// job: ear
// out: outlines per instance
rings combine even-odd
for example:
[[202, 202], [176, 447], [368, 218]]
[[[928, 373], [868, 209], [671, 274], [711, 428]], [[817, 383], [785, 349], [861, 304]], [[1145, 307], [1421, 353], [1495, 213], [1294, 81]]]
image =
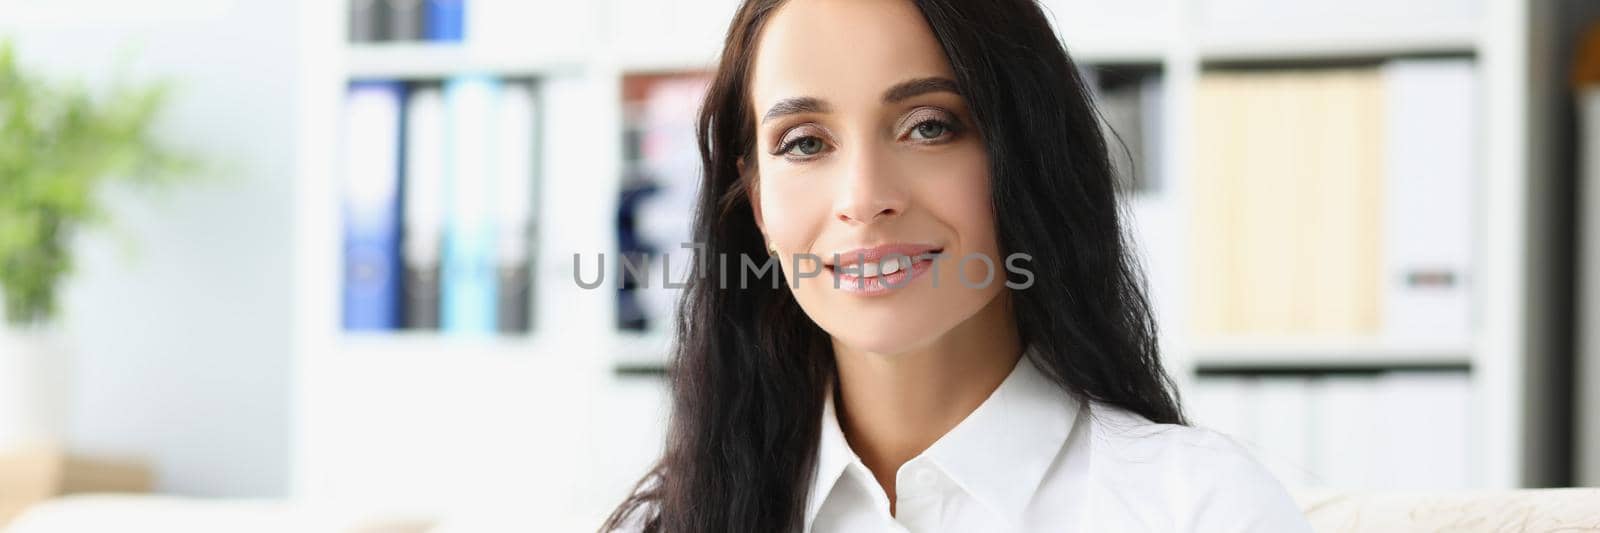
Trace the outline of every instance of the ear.
[[740, 158], [736, 163], [741, 182], [745, 184], [745, 192], [753, 213], [754, 221], [765, 239], [766, 234], [762, 209], [760, 201], [760, 189], [759, 178], [755, 171], [747, 167], [745, 158]]

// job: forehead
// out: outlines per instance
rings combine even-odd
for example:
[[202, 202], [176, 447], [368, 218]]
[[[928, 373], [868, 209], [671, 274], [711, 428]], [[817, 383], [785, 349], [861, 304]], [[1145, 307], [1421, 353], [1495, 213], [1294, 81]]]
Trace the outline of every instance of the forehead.
[[953, 77], [944, 53], [919, 10], [908, 0], [790, 0], [768, 19], [758, 42], [750, 81], [751, 97], [758, 113], [777, 100], [797, 96], [817, 97], [846, 105], [866, 99], [877, 101], [883, 90], [906, 79], [935, 76]]

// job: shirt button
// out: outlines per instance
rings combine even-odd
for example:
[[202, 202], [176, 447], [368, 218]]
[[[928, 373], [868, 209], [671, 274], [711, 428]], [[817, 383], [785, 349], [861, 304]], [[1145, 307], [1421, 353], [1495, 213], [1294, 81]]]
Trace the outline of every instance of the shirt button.
[[918, 470], [915, 476], [916, 481], [923, 486], [933, 486], [937, 481], [937, 474], [932, 470], [928, 468], [923, 468]]

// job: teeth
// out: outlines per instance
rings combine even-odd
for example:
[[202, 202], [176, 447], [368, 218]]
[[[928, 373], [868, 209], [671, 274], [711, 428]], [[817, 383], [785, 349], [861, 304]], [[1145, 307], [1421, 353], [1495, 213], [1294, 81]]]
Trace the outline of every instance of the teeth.
[[913, 263], [933, 259], [936, 255], [933, 251], [910, 257], [900, 257], [887, 259], [881, 262], [871, 262], [839, 267], [840, 272], [861, 277], [873, 277], [893, 274], [901, 270], [908, 270]]

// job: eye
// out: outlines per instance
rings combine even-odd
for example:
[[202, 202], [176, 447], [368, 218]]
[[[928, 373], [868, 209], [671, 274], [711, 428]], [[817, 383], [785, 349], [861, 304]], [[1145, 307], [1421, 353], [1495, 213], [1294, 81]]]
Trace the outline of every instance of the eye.
[[784, 146], [783, 153], [791, 155], [799, 155], [810, 156], [822, 152], [824, 148], [824, 144], [820, 138], [813, 136], [806, 136], [792, 140]]
[[772, 156], [781, 156], [793, 161], [804, 161], [817, 158], [829, 150], [829, 145], [825, 139], [826, 131], [812, 125], [805, 125], [787, 131], [778, 146], [770, 152]]
[[936, 140], [943, 136], [949, 132], [949, 128], [947, 124], [937, 119], [930, 119], [917, 124], [912, 128], [911, 137], [916, 140]]
[[930, 106], [917, 109], [906, 115], [899, 124], [900, 140], [923, 144], [939, 144], [955, 140], [962, 132], [962, 124], [956, 116], [946, 110]]

